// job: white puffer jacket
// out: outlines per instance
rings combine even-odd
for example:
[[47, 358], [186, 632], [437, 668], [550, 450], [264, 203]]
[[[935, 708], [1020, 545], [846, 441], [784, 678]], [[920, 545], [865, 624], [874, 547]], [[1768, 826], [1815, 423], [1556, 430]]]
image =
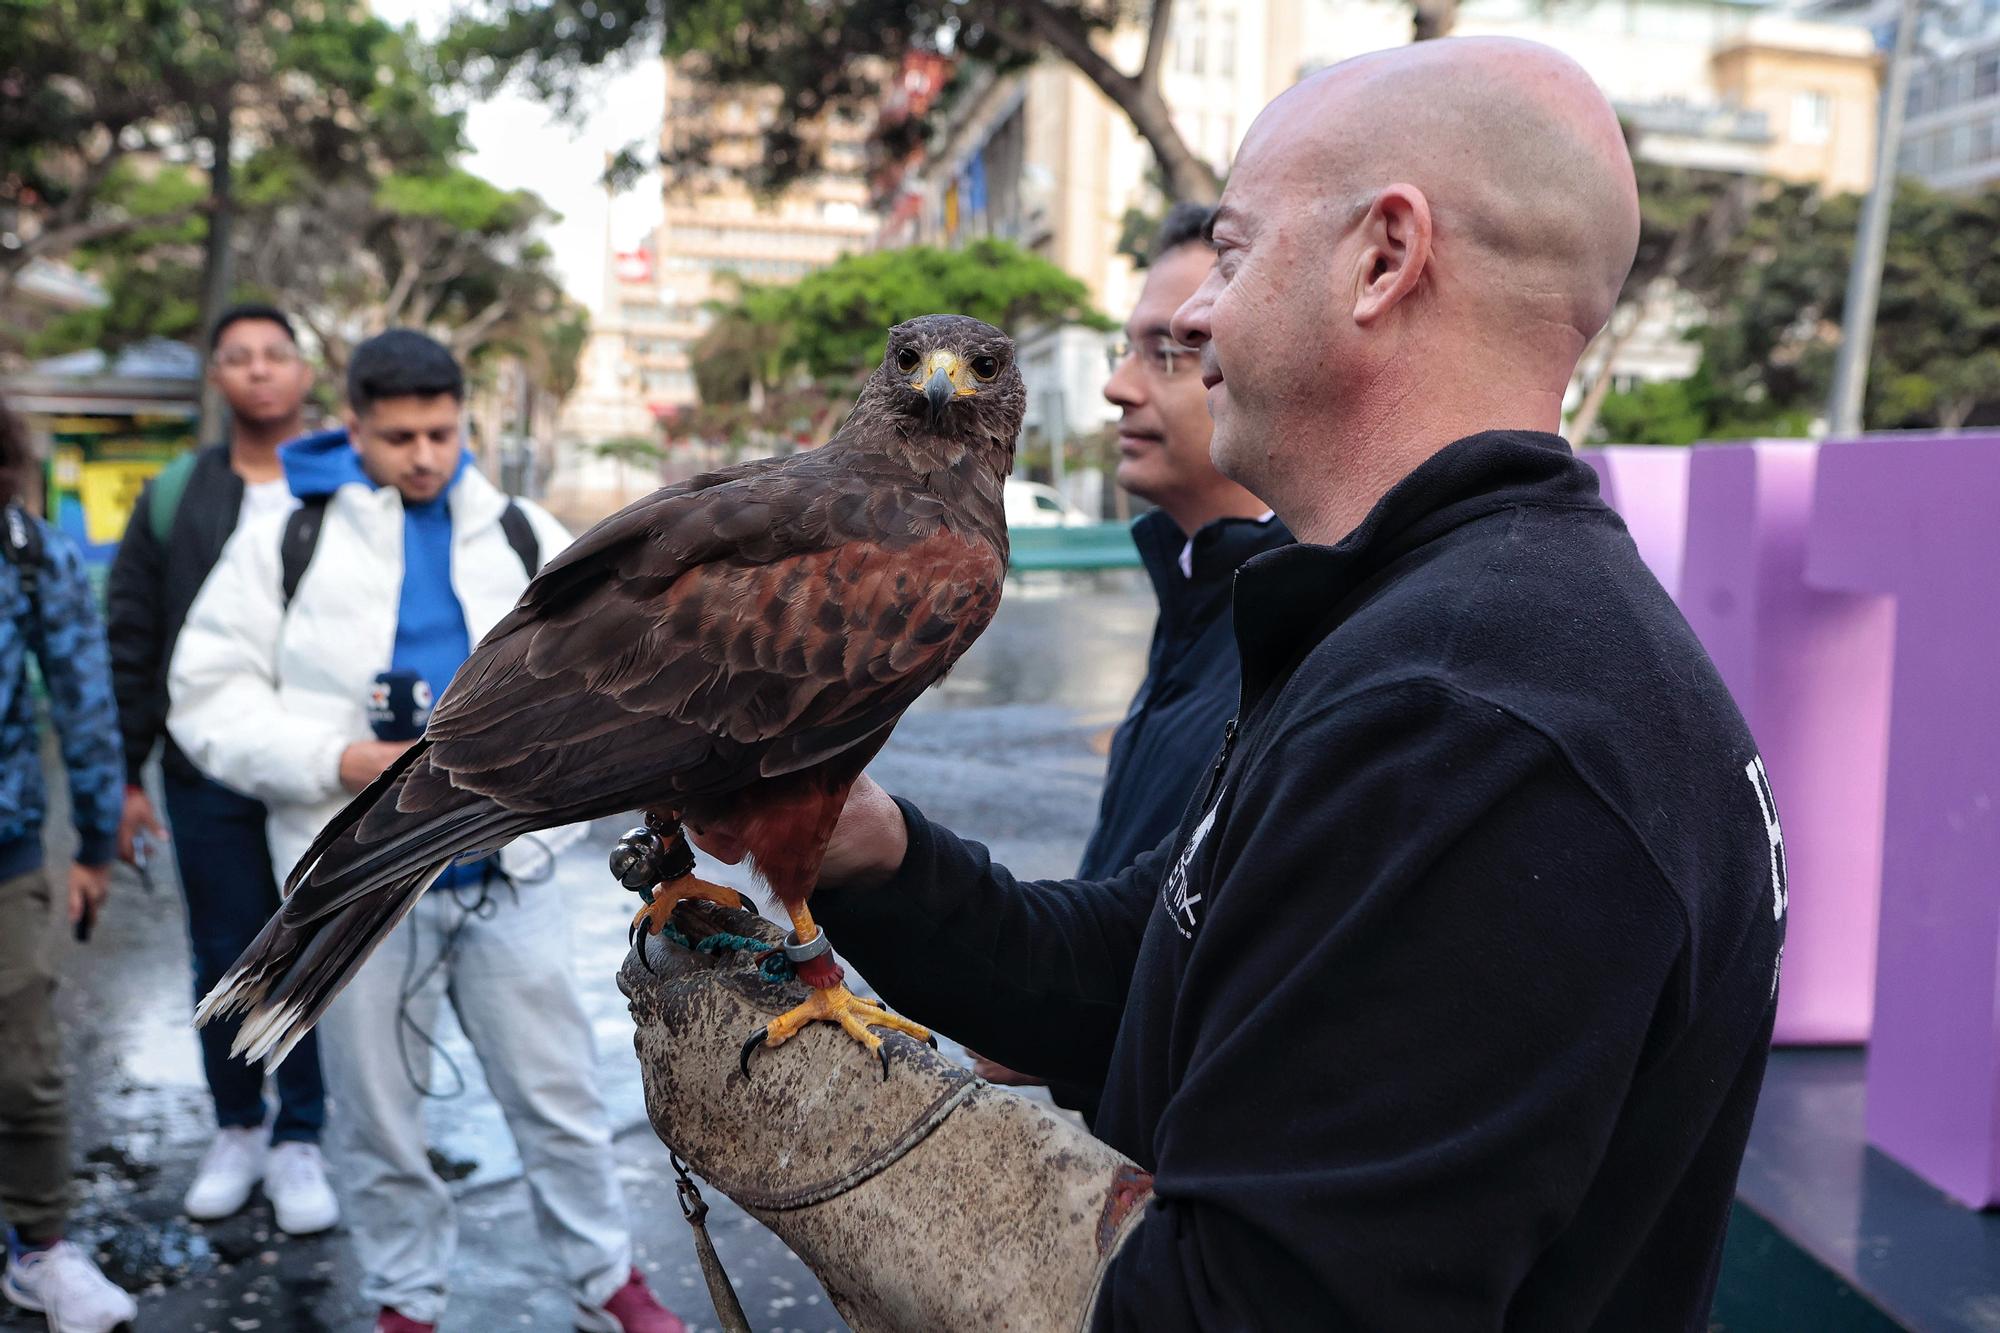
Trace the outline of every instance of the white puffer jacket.
[[[318, 543], [289, 608], [283, 604], [280, 549], [286, 516], [271, 513], [237, 528], [191, 609], [171, 662], [169, 732], [197, 766], [224, 786], [266, 802], [272, 857], [281, 883], [322, 827], [350, 799], [339, 778], [340, 755], [350, 743], [374, 739], [365, 704], [377, 674], [391, 666], [401, 594], [404, 517], [400, 492], [355, 482], [340, 486], [327, 504]], [[514, 606], [529, 578], [499, 523], [508, 498], [470, 466], [454, 482], [448, 501], [452, 522], [452, 582], [474, 644]], [[544, 563], [569, 544], [570, 536], [556, 520], [528, 501], [515, 501], [532, 523]]]

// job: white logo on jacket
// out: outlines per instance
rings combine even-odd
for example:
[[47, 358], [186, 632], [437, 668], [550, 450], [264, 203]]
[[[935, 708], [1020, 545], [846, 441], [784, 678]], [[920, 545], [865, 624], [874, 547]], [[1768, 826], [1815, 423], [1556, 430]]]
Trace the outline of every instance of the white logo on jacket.
[[1219, 792], [1215, 802], [1189, 836], [1165, 883], [1162, 900], [1171, 921], [1184, 938], [1191, 939], [1197, 920], [1194, 906], [1201, 902], [1203, 894], [1189, 894], [1188, 873], [1192, 860], [1212, 829], [1222, 799]]
[[[1745, 767], [1745, 773], [1751, 784], [1758, 806], [1768, 845], [1774, 922], [1782, 922], [1788, 907], [1788, 869], [1782, 831], [1765, 766], [1760, 755], [1754, 755]], [[1772, 980], [1772, 994], [1776, 990], [1783, 957], [1783, 947], [1780, 943]]]

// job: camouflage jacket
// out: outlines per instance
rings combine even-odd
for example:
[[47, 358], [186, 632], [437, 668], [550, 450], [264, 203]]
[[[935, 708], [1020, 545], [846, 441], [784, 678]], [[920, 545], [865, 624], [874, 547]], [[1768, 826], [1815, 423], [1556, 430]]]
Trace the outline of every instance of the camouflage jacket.
[[76, 859], [89, 865], [112, 861], [123, 801], [123, 767], [106, 638], [81, 560], [75, 546], [48, 525], [39, 523], [43, 550], [34, 606], [11, 559], [0, 559], [0, 847], [40, 834], [46, 806], [35, 703], [28, 682], [27, 657], [32, 652], [41, 670], [68, 777], [74, 821], [82, 841]]

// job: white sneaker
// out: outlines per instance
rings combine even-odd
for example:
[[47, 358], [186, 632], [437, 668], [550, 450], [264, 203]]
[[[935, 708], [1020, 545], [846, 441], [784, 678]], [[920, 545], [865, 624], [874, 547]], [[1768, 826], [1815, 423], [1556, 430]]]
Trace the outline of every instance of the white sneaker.
[[273, 1207], [278, 1228], [294, 1236], [326, 1231], [339, 1221], [338, 1203], [328, 1181], [323, 1159], [317, 1146], [300, 1142], [284, 1142], [271, 1146], [264, 1167], [264, 1190]]
[[204, 1157], [184, 1200], [184, 1209], [191, 1218], [204, 1221], [218, 1220], [233, 1215], [244, 1207], [265, 1170], [266, 1131], [263, 1127], [222, 1128]]
[[64, 1240], [46, 1250], [34, 1252], [8, 1262], [0, 1287], [7, 1300], [24, 1309], [44, 1313], [51, 1333], [105, 1333], [136, 1318], [138, 1306], [130, 1295], [106, 1279], [91, 1257], [74, 1244]]

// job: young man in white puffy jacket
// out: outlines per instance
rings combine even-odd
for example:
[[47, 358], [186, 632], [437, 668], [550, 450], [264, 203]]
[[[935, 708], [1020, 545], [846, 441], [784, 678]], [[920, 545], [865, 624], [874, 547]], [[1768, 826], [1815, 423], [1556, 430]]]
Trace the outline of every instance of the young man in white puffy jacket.
[[[401, 753], [431, 698], [441, 693], [478, 638], [513, 607], [540, 560], [568, 544], [568, 533], [541, 509], [501, 494], [473, 466], [461, 442], [464, 376], [444, 346], [413, 330], [391, 330], [358, 346], [349, 365], [347, 429], [302, 438], [280, 451], [299, 508], [239, 527], [188, 615], [170, 666], [170, 734], [205, 773], [268, 806], [271, 851], [281, 883], [322, 825]], [[607, 1115], [593, 1080], [591, 1031], [570, 977], [567, 920], [557, 884], [515, 884], [484, 863], [449, 869], [331, 1007], [317, 1029], [332, 1107], [327, 1144], [364, 1271], [363, 1296], [380, 1309], [376, 1333], [429, 1333], [442, 1314], [456, 1225], [451, 1195], [428, 1164], [420, 1109], [430, 1047], [405, 1039], [404, 1016], [428, 1033], [448, 998], [517, 1141], [550, 1260], [569, 1281], [577, 1328], [595, 1333], [679, 1333], [681, 1322], [659, 1305], [636, 1271], [614, 1171]]]

